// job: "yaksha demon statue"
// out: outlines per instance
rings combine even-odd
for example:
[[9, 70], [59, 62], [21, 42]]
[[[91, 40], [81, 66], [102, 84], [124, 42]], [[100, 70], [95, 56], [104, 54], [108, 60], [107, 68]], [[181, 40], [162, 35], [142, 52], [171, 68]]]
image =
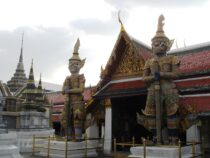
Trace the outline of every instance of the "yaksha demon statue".
[[174, 144], [177, 140], [178, 136], [179, 124], [179, 118], [178, 111], [179, 107], [178, 100], [179, 102], [178, 96], [178, 92], [173, 80], [178, 77], [177, 69], [180, 63], [177, 57], [172, 55], [167, 55], [166, 52], [169, 51], [173, 43], [173, 42], [166, 37], [163, 30], [164, 22], [163, 24], [164, 19], [164, 15], [160, 15], [158, 22], [158, 26], [156, 34], [152, 39], [152, 50], [154, 54], [153, 58], [150, 59], [145, 63], [143, 77], [143, 81], [147, 84], [148, 88], [148, 93], [147, 97], [146, 106], [142, 111], [144, 115], [144, 124], [153, 134], [155, 142], [158, 144], [166, 143], [164, 144], [172, 143]]
[[80, 45], [80, 43], [79, 38], [74, 46], [74, 50], [73, 55], [69, 60], [69, 69], [71, 73], [71, 76], [67, 76], [64, 82], [62, 91], [65, 96], [65, 105], [64, 110], [62, 114], [62, 119], [61, 123], [62, 125], [65, 129], [65, 133], [68, 139], [76, 140], [77, 141], [81, 140], [84, 126], [84, 118], [85, 114], [83, 96], [82, 94], [84, 90], [85, 80], [84, 74], [79, 74], [80, 69], [84, 66], [85, 60], [85, 59], [81, 60], [79, 56], [78, 50]]

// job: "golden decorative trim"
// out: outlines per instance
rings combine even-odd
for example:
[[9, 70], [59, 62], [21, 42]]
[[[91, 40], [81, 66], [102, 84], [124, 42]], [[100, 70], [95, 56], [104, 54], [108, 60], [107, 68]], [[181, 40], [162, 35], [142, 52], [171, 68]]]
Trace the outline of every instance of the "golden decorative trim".
[[109, 98], [104, 100], [104, 104], [105, 108], [108, 108], [112, 106], [111, 101], [111, 99]]
[[130, 76], [140, 74], [138, 73], [143, 72], [144, 65], [145, 63], [144, 61], [136, 51], [134, 50], [132, 45], [130, 44], [129, 44], [126, 49], [124, 54], [122, 55], [121, 60], [113, 76]]

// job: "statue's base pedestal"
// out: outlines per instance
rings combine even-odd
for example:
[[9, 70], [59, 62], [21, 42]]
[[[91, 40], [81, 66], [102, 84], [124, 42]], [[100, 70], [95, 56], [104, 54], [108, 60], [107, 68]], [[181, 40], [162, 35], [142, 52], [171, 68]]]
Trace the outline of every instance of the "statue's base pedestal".
[[[146, 158], [177, 158], [179, 155], [179, 147], [177, 146], [172, 147], [164, 146], [147, 146], [146, 149]], [[131, 158], [144, 158], [144, 147], [142, 146], [140, 147], [131, 147], [130, 151], [131, 153], [132, 154], [128, 156]], [[184, 158], [191, 158], [192, 156], [192, 147], [190, 146], [183, 146], [185, 147], [181, 147], [181, 157]], [[198, 153], [198, 151], [195, 152]]]
[[[21, 130], [16, 132], [17, 136], [17, 144], [20, 150], [20, 152], [25, 153], [32, 152], [33, 136], [34, 135], [38, 137], [38, 136], [47, 137], [54, 134], [54, 130], [52, 129], [26, 129], [28, 130], [21, 129]], [[43, 143], [44, 140], [39, 140], [40, 143]]]
[[[86, 157], [84, 156], [91, 157], [96, 157], [97, 155], [96, 148], [98, 143], [95, 141], [89, 140], [91, 141], [87, 141], [87, 145], [85, 141], [79, 142], [68, 142], [67, 147], [68, 151], [67, 153], [68, 157], [79, 158]], [[50, 141], [50, 149], [49, 156], [52, 158], [64, 158], [66, 153], [65, 148], [66, 150], [66, 142], [62, 141]], [[43, 145], [42, 143], [43, 148], [35, 149], [35, 155], [44, 156], [45, 158], [48, 154], [48, 141], [45, 141]], [[87, 146], [87, 148], [85, 147]]]
[[5, 134], [0, 134], [0, 157], [3, 158], [22, 158], [22, 157], [19, 153], [19, 148], [16, 146], [17, 142], [17, 135], [14, 133], [3, 133]]

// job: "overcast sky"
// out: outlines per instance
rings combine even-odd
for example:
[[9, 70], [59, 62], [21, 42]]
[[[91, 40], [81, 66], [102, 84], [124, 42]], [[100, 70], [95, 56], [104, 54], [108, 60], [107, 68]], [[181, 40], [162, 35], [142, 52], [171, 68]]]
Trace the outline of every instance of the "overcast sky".
[[154, 35], [156, 30], [158, 16], [163, 13], [165, 17], [165, 32], [168, 37], [177, 41], [178, 47], [183, 47], [185, 42], [187, 46], [210, 41], [210, 23], [209, 16], [210, 0], [118, 0], [5, 0], [0, 0], [0, 62], [1, 66], [0, 71], [0, 80], [7, 81], [13, 76], [16, 68], [20, 52], [22, 33], [24, 30], [24, 46], [23, 51], [24, 59], [24, 65], [27, 77], [29, 70], [32, 57], [34, 61], [34, 70], [35, 78], [38, 79], [41, 72], [44, 81], [60, 84], [62, 84], [66, 76], [70, 74], [68, 70], [68, 60], [72, 55], [72, 50], [77, 38], [80, 37], [80, 48], [79, 50], [81, 58], [86, 58], [86, 63], [81, 72], [85, 74], [86, 80], [86, 86], [94, 85], [99, 81], [100, 69], [101, 65], [105, 66], [116, 41], [120, 30], [120, 26], [117, 19], [117, 12], [121, 9], [121, 18], [124, 24], [125, 29], [130, 35], [148, 45], [151, 45], [151, 39]]

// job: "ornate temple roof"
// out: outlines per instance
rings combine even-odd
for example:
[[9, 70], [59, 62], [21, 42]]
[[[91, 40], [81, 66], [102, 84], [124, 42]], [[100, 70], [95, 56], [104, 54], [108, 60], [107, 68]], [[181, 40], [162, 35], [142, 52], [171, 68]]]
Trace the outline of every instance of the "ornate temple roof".
[[116, 97], [131, 96], [143, 94], [146, 94], [146, 88], [144, 82], [143, 82], [141, 77], [137, 77], [139, 78], [126, 79], [118, 80], [111, 81], [108, 83], [94, 95], [95, 98], [99, 98], [112, 97], [110, 98]]
[[106, 65], [104, 71], [102, 68], [101, 73], [101, 79], [97, 86], [102, 87], [106, 85], [109, 81], [117, 79], [126, 78], [132, 78], [138, 76], [140, 72], [143, 72], [143, 67], [145, 63], [145, 61], [151, 57], [152, 56], [151, 49], [150, 47], [143, 43], [138, 41], [131, 36], [124, 30], [120, 32], [120, 33], [113, 49], [110, 57]]
[[[24, 98], [26, 98], [28, 100], [33, 100], [35, 98], [36, 92], [36, 88], [34, 79], [33, 68], [33, 59], [32, 61], [30, 71], [28, 80], [27, 81], [26, 87], [25, 88], [23, 92]], [[33, 98], [30, 98], [31, 97]]]
[[208, 76], [206, 77], [197, 77], [185, 79], [180, 79], [175, 81], [175, 83], [178, 88], [180, 92], [180, 94], [199, 94], [210, 93], [210, 77]]
[[203, 50], [204, 49], [209, 49], [210, 45], [210, 42], [203, 42], [205, 43], [193, 44], [195, 45], [186, 46], [181, 48], [177, 48], [172, 50], [167, 53], [169, 54], [178, 55], [187, 54], [195, 52], [199, 52]]
[[[210, 42], [199, 44], [182, 48], [175, 49], [168, 52], [168, 55], [176, 55], [181, 60], [179, 69], [180, 75], [180, 79], [174, 81], [180, 93], [180, 104], [190, 105], [194, 104], [199, 112], [207, 111], [210, 110], [210, 102], [209, 104], [210, 96]], [[97, 86], [97, 92], [93, 95], [94, 99], [121, 97], [128, 96], [139, 95], [143, 94], [144, 96], [147, 93], [146, 86], [142, 80], [142, 74], [140, 68], [138, 75], [134, 75], [129, 77], [125, 77], [130, 75], [128, 72], [118, 78], [112, 77], [114, 76], [119, 65], [123, 63], [126, 67], [128, 63], [122, 62], [122, 57], [129, 57], [121, 54], [125, 54], [129, 51], [129, 47], [132, 47], [134, 51], [141, 55], [137, 56], [131, 56], [134, 57], [139, 57], [141, 61], [145, 61], [152, 57], [152, 52], [150, 47], [128, 35], [124, 29], [120, 33], [114, 47], [109, 59], [105, 68], [102, 72], [102, 77]], [[125, 59], [123, 60], [129, 62], [129, 61]]]
[[12, 95], [7, 85], [1, 81], [0, 82], [0, 97], [3, 97], [12, 96]]
[[[119, 78], [115, 78], [116, 69], [122, 64], [129, 69], [133, 69], [126, 63], [131, 62], [135, 65], [134, 61], [124, 59], [125, 62], [122, 61], [122, 58], [134, 58], [139, 57], [141, 62], [138, 63], [144, 65], [144, 61], [145, 61], [153, 56], [152, 52], [150, 47], [140, 41], [137, 40], [131, 36], [124, 29], [121, 31], [115, 44], [112, 52], [105, 68], [101, 73], [101, 79], [97, 85], [98, 91], [94, 96], [101, 95], [103, 90], [103, 95], [105, 96], [109, 94], [109, 96], [113, 96], [118, 93], [120, 94], [120, 88], [119, 88], [117, 93], [116, 89], [111, 88], [113, 87], [119, 87], [123, 87], [128, 84], [128, 83], [125, 79], [123, 83], [119, 81], [128, 77], [129, 77], [129, 72], [125, 72], [125, 76], [121, 75]], [[181, 91], [186, 92], [187, 90], [191, 91], [195, 91], [200, 89], [194, 85], [197, 85], [192, 83], [196, 82], [200, 82], [200, 79], [197, 81], [197, 78], [202, 77], [210, 75], [210, 42], [203, 43], [194, 45], [182, 48], [175, 49], [168, 52], [168, 55], [177, 55], [180, 61], [180, 65], [179, 70], [181, 79], [194, 78], [194, 80], [182, 82], [177, 81], [178, 87], [180, 87]], [[201, 85], [200, 88], [201, 89], [208, 86], [210, 90], [209, 83], [205, 81], [201, 80], [202, 87]], [[132, 78], [137, 78], [142, 76], [141, 69], [140, 67], [137, 75], [130, 76]], [[123, 55], [128, 53], [129, 49], [133, 49], [134, 53], [129, 56]], [[142, 82], [141, 86], [137, 86], [136, 88], [144, 88], [145, 90], [145, 86]], [[183, 87], [184, 84], [188, 84], [186, 82], [192, 86]], [[135, 53], [140, 55], [135, 57]], [[112, 82], [116, 80], [120, 83]], [[189, 88], [193, 86], [193, 90]], [[132, 93], [127, 90], [127, 93]]]
[[207, 48], [203, 48], [203, 50], [201, 51], [189, 53], [187, 54], [179, 55], [179, 58], [181, 62], [180, 69], [179, 67], [181, 74], [182, 72], [182, 79], [183, 77], [200, 76], [209, 75], [210, 73], [210, 46], [207, 50]]
[[39, 80], [38, 87], [36, 89], [36, 101], [39, 102], [43, 102], [44, 100], [44, 95], [43, 91], [42, 86], [41, 73], [40, 75], [40, 79]]
[[25, 85], [27, 80], [24, 68], [23, 61], [23, 36], [22, 38], [21, 49], [20, 53], [19, 62], [18, 62], [16, 70], [12, 78], [10, 78], [12, 79], [8, 81], [7, 84], [11, 92], [14, 93], [20, 89]]
[[40, 74], [40, 78], [39, 82], [38, 87], [36, 87], [34, 79], [33, 66], [33, 59], [31, 65], [30, 69], [29, 78], [28, 76], [27, 84], [23, 87], [16, 93], [15, 92], [15, 96], [24, 100], [21, 107], [22, 107], [22, 110], [36, 110], [40, 112], [44, 112], [45, 111], [44, 107], [49, 105], [49, 102], [44, 93], [42, 87], [41, 76]]

